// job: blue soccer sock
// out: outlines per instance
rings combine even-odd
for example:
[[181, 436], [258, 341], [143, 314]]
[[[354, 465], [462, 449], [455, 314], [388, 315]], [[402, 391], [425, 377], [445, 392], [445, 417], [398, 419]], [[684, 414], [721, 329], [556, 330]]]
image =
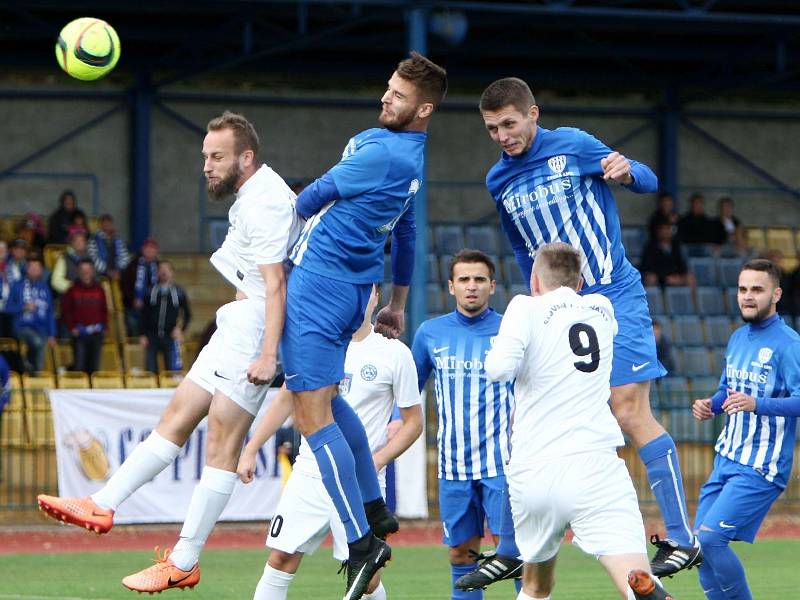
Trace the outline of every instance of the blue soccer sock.
[[451, 600], [483, 600], [483, 590], [476, 590], [468, 592], [456, 589], [454, 583], [461, 577], [473, 571], [478, 568], [478, 563], [472, 563], [468, 564], [461, 564], [459, 565], [451, 564], [451, 576], [452, 584]]
[[307, 440], [315, 456], [325, 486], [335, 506], [346, 532], [348, 543], [354, 542], [362, 538], [370, 531], [364, 510], [362, 497], [356, 481], [354, 459], [338, 425], [333, 423], [308, 436]]
[[704, 555], [703, 565], [711, 568], [722, 595], [716, 596], [706, 596], [714, 600], [718, 598], [723, 598], [727, 600], [752, 600], [752, 596], [747, 582], [743, 566], [735, 553], [729, 546], [730, 540], [718, 532], [700, 529], [698, 536]]
[[383, 500], [373, 459], [365, 429], [361, 421], [350, 404], [338, 394], [331, 402], [333, 417], [349, 447], [355, 462], [355, 474], [362, 498], [366, 503], [379, 499]]
[[723, 592], [711, 566], [706, 560], [698, 567], [699, 580], [704, 594], [707, 600], [727, 600], [727, 595]]
[[513, 519], [511, 511], [510, 500], [507, 485], [504, 486], [501, 510], [500, 528], [499, 539], [496, 549], [497, 554], [501, 556], [517, 558], [521, 555], [515, 540], [513, 523]]
[[689, 524], [681, 473], [677, 455], [677, 450], [673, 440], [667, 432], [660, 436], [639, 449], [639, 455], [645, 465], [650, 486], [657, 500], [667, 532], [667, 537], [681, 545], [688, 546], [693, 543], [693, 536]]

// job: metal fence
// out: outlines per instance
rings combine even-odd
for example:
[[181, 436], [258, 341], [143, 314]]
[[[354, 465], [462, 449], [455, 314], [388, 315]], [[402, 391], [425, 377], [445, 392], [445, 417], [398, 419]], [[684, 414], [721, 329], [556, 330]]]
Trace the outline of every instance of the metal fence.
[[[57, 474], [52, 416], [46, 391], [14, 389], [9, 403], [0, 415], [0, 510], [30, 509], [36, 507], [35, 497], [39, 493], [57, 494]], [[691, 415], [691, 399], [682, 394], [669, 395], [662, 392], [653, 406], [654, 412], [667, 430], [672, 433], [678, 446], [687, 501], [691, 505], [696, 503], [700, 486], [705, 482], [711, 470], [714, 457], [713, 444], [723, 425], [723, 417], [701, 423], [696, 422]], [[435, 403], [428, 401], [428, 487], [431, 515], [437, 514], [436, 456], [436, 426]], [[648, 484], [645, 469], [634, 448], [629, 444], [620, 450], [620, 454], [626, 461], [642, 504], [647, 505], [655, 501]], [[774, 510], [795, 508], [800, 500], [800, 479], [794, 473], [786, 490], [777, 501]]]

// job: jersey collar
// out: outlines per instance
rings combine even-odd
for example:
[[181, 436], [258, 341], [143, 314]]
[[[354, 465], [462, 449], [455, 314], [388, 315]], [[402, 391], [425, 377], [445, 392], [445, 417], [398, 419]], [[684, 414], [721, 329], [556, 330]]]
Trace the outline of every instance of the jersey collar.
[[777, 322], [782, 321], [780, 315], [776, 313], [776, 314], [766, 319], [756, 323], [748, 323], [749, 327], [752, 331], [760, 331], [765, 329], [769, 327], [773, 324]]
[[481, 313], [473, 317], [468, 317], [459, 312], [458, 310], [453, 310], [456, 317], [461, 324], [468, 325], [473, 325], [482, 321], [491, 314], [495, 312], [492, 308], [489, 307]]

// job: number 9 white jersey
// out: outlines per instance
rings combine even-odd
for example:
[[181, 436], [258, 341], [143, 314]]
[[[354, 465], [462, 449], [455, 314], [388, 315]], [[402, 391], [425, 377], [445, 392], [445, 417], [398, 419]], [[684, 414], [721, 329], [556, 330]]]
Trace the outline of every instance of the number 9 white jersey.
[[516, 296], [508, 306], [492, 348], [486, 357], [485, 368], [488, 378], [504, 381], [516, 377], [515, 389], [516, 407], [513, 424], [510, 469], [515, 464], [527, 464], [578, 453], [621, 446], [624, 442], [621, 431], [609, 407], [613, 343], [617, 328], [612, 305], [606, 297], [596, 294], [581, 296], [569, 288], [563, 287], [541, 296]]

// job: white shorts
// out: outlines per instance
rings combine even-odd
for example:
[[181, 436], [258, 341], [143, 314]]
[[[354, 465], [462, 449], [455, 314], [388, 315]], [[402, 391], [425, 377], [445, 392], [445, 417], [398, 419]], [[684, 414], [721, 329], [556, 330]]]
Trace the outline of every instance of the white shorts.
[[188, 378], [202, 387], [211, 394], [218, 390], [252, 415], [256, 415], [269, 389], [268, 385], [255, 386], [247, 381], [247, 370], [252, 363], [261, 353], [265, 318], [263, 300], [243, 299], [226, 304], [218, 309], [216, 316], [217, 329], [207, 345], [203, 348], [187, 374]]
[[[270, 525], [266, 546], [289, 554], [300, 553], [311, 555], [320, 545], [330, 530], [333, 538], [333, 558], [338, 561], [346, 560], [349, 555], [346, 532], [321, 478], [293, 471], [284, 488]], [[382, 493], [385, 498], [385, 490], [382, 486]]]
[[624, 462], [613, 450], [575, 454], [542, 464], [513, 466], [513, 457], [506, 472], [517, 543], [524, 562], [537, 563], [552, 559], [557, 553], [567, 527], [571, 527], [574, 534], [574, 543], [587, 553], [597, 556], [646, 553], [645, 532], [635, 490]]

